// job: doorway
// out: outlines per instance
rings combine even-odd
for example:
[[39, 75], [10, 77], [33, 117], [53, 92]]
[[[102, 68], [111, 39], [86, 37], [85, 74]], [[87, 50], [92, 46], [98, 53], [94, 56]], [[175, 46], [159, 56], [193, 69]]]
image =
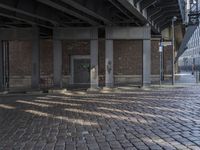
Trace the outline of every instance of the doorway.
[[71, 56], [71, 84], [74, 85], [79, 85], [79, 86], [83, 85], [83, 86], [91, 84], [90, 83], [90, 56], [88, 55], [81, 56], [77, 55], [73, 55], [75, 56]]

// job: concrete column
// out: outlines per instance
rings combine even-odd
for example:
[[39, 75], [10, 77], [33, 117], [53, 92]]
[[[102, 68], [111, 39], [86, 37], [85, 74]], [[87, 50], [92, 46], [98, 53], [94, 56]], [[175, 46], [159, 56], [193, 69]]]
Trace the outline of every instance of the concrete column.
[[91, 68], [90, 69], [90, 77], [91, 87], [90, 85], [91, 90], [99, 88], [98, 87], [99, 80], [98, 73], [98, 40], [91, 40], [90, 43], [90, 62], [91, 60], [90, 64]]
[[32, 88], [39, 88], [40, 74], [40, 44], [39, 29], [36, 27], [33, 28], [32, 37], [33, 35], [32, 44], [32, 77], [31, 84]]
[[[54, 87], [57, 88], [61, 88], [62, 86], [62, 41], [57, 39], [54, 37], [53, 38], [53, 77]], [[55, 35], [56, 34], [54, 30], [54, 34], [53, 36], [55, 36]]]
[[106, 72], [105, 76], [106, 74], [105, 79], [105, 84], [106, 88], [112, 88], [113, 86], [113, 40], [106, 40], [106, 45], [105, 60], [106, 58], [105, 63], [105, 68]]
[[3, 47], [1, 39], [0, 42], [0, 91], [3, 90]]
[[151, 84], [151, 40], [143, 40], [143, 86], [147, 86]]

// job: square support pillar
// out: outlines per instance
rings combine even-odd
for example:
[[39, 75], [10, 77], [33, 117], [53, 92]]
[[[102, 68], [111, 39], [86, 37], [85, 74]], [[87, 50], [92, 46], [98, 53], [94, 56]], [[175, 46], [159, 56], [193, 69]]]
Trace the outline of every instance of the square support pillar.
[[105, 84], [106, 88], [112, 88], [114, 85], [113, 80], [114, 82], [113, 77], [113, 40], [109, 40], [111, 39], [107, 40], [106, 39], [105, 47], [106, 45], [105, 60], [106, 58], [105, 63], [105, 68], [106, 72], [105, 76], [106, 74], [105, 79]]
[[98, 73], [98, 40], [90, 40], [90, 83], [91, 81], [90, 86], [90, 90], [93, 90], [98, 89], [99, 80]]
[[[53, 37], [53, 79], [54, 87], [57, 88], [62, 88], [62, 41], [58, 39], [56, 39]], [[55, 36], [55, 33], [56, 35], [55, 30], [53, 35], [54, 37]]]
[[32, 73], [31, 84], [32, 88], [36, 89], [39, 88], [40, 76], [40, 39], [39, 30], [36, 26], [35, 28], [34, 26], [32, 36], [33, 36], [32, 43]]
[[0, 91], [3, 90], [3, 45], [1, 39], [0, 42]]
[[143, 84], [142, 82], [143, 86], [149, 86], [151, 83], [151, 40], [143, 40]]

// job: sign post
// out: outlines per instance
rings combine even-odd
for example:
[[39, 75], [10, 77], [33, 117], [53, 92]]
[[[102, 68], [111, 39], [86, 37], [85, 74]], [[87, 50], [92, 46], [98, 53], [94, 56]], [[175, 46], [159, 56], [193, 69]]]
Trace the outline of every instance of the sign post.
[[161, 42], [159, 47], [160, 59], [160, 83], [159, 81], [160, 85], [161, 87], [162, 81], [162, 58], [163, 46]]
[[163, 77], [162, 79], [163, 73], [163, 66], [162, 68], [163, 64], [163, 56], [162, 58], [163, 54], [163, 51], [164, 47], [169, 46], [173, 45], [172, 44], [172, 41], [163, 41], [159, 43], [159, 47], [160, 59], [160, 84], [161, 86], [162, 82]]

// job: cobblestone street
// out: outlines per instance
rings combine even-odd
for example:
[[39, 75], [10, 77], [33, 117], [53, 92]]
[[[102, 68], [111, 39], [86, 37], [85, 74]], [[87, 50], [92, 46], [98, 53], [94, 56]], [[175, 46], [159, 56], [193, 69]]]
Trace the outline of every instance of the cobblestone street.
[[102, 94], [87, 94], [83, 92], [74, 92], [63, 95], [17, 96], [0, 96], [0, 150], [20, 149], [29, 150], [29, 149], [38, 150], [42, 149], [47, 150], [100, 150], [136, 150], [134, 149], [143, 150], [150, 149], [154, 150], [167, 149], [165, 150], [178, 149], [182, 150], [187, 149], [192, 149], [196, 150], [200, 149], [200, 87], [196, 86], [197, 87], [176, 88], [145, 90], [139, 90]]

